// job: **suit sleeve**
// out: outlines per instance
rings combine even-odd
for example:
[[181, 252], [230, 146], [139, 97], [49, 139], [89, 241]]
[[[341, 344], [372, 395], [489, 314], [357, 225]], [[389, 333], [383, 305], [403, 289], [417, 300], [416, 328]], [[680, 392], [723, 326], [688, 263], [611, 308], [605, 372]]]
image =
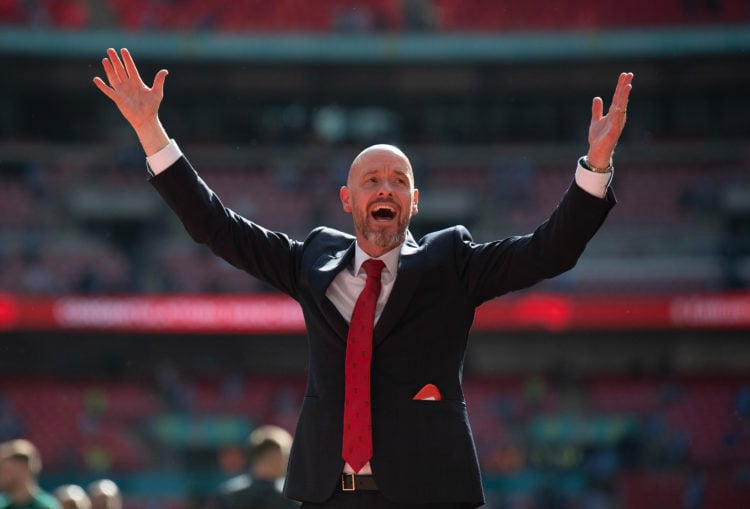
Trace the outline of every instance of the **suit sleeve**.
[[458, 229], [457, 262], [466, 282], [468, 292], [476, 305], [505, 293], [528, 287], [542, 280], [556, 276], [574, 267], [589, 241], [600, 227], [616, 201], [613, 191], [609, 188], [604, 199], [590, 195], [573, 182], [550, 217], [531, 234], [482, 244], [473, 243], [465, 229]]
[[196, 173], [186, 158], [182, 157], [168, 169], [151, 178], [150, 182], [176, 214], [189, 234], [196, 242], [207, 245], [213, 252], [234, 266], [245, 271], [287, 294], [295, 298], [301, 252], [301, 243], [292, 240], [284, 234], [268, 230], [248, 220], [225, 207], [217, 196]]

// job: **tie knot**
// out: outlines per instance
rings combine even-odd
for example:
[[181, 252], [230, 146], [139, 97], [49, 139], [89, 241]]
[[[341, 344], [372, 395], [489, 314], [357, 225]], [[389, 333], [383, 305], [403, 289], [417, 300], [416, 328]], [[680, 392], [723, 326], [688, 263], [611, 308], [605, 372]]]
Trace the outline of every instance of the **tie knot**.
[[367, 274], [368, 278], [373, 277], [380, 278], [382, 270], [386, 266], [382, 260], [373, 259], [369, 259], [363, 262], [362, 267]]

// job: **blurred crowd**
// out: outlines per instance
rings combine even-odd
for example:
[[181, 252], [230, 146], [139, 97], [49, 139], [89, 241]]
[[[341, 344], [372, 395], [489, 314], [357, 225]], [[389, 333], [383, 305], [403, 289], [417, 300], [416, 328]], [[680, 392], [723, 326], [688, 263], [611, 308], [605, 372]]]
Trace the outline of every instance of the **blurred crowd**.
[[[563, 72], [559, 67], [532, 69], [477, 65], [458, 68], [418, 65], [393, 68], [295, 64], [289, 68], [211, 63], [178, 68], [182, 75], [164, 105], [164, 118], [180, 129], [179, 140], [192, 159], [193, 147], [210, 146], [215, 155], [206, 162], [194, 160], [201, 174], [228, 206], [264, 226], [300, 239], [319, 224], [350, 230], [351, 219], [342, 212], [336, 195], [355, 151], [375, 142], [395, 142], [412, 157], [423, 203], [411, 229], [416, 237], [435, 229], [461, 222], [482, 242], [530, 232], [548, 214], [570, 182], [577, 153], [564, 149], [584, 146], [587, 102], [573, 104], [572, 95], [588, 100], [588, 81], [597, 82], [599, 72], [586, 64], [564, 73], [569, 92], [547, 76]], [[190, 242], [145, 182], [143, 155], [122, 130], [122, 119], [109, 116], [82, 73], [68, 78], [76, 59], [53, 59], [34, 66], [21, 57], [8, 63], [12, 93], [1, 96], [0, 142], [18, 154], [0, 164], [0, 290], [35, 295], [138, 293], [242, 293], [268, 290]], [[733, 67], [731, 59], [701, 73], [703, 62], [688, 61], [685, 86], [669, 88], [671, 62], [644, 65], [644, 86], [638, 90], [613, 185], [620, 202], [576, 270], [548, 284], [558, 291], [704, 292], [747, 288], [750, 283], [750, 182], [741, 146], [749, 131], [742, 112], [749, 107], [741, 80], [719, 70]], [[569, 1], [530, 2], [441, 0], [220, 1], [166, 0], [5, 0], [0, 3], [0, 25], [27, 27], [113, 28], [140, 31], [196, 30], [263, 31], [270, 33], [429, 29], [473, 33], [532, 28], [552, 31], [558, 28], [717, 25], [740, 24], [749, 20], [747, 2], [738, 0], [671, 0], [663, 2]], [[532, 156], [544, 151], [537, 144], [557, 145], [558, 155], [543, 162], [524, 157], [507, 147], [525, 147]], [[258, 146], [268, 155], [237, 163], [240, 147], [250, 156]], [[299, 79], [307, 85], [278, 91], [276, 85]], [[328, 150], [326, 163], [308, 160], [307, 154]], [[36, 157], [47, 145], [59, 147], [54, 156]], [[115, 157], [102, 153], [102, 145], [117, 147]], [[42, 68], [55, 75], [63, 80], [46, 80]], [[501, 156], [487, 155], [497, 146], [505, 147]], [[373, 70], [384, 75], [380, 81], [370, 79]]]
[[[37, 295], [139, 293], [247, 293], [267, 291], [261, 284], [214, 257], [206, 248], [193, 244], [150, 188], [139, 155], [137, 163], [114, 163], [109, 167], [64, 162], [34, 163], [0, 176], [0, 288], [15, 293]], [[657, 176], [651, 169], [629, 166], [617, 174], [613, 185], [621, 202], [577, 269], [564, 278], [547, 283], [557, 291], [596, 292], [618, 285], [619, 291], [711, 291], [748, 287], [748, 208], [741, 196], [748, 188], [746, 168], [719, 168], [697, 164], [661, 167]], [[523, 161], [484, 166], [420, 166], [416, 160], [416, 177], [424, 202], [411, 230], [417, 237], [432, 230], [460, 222], [470, 228], [478, 241], [531, 232], [552, 208], [572, 177], [572, 163], [540, 167]], [[317, 224], [351, 230], [351, 220], [340, 208], [335, 191], [341, 185], [344, 163], [331, 165], [291, 164], [222, 168], [209, 165], [200, 171], [227, 206], [267, 227], [301, 240]], [[587, 262], [614, 261], [605, 273]], [[665, 265], [665, 252], [674, 260]], [[652, 185], [641, 185], [646, 178]]]
[[[0, 377], [0, 508], [229, 509], [255, 492], [277, 493], [286, 452], [304, 388], [303, 379], [245, 376], [191, 377], [165, 365], [149, 380], [91, 380]], [[491, 509], [598, 509], [621, 508], [720, 509], [750, 506], [750, 387], [745, 379], [602, 376], [585, 379], [559, 375], [466, 380], [466, 394]], [[0, 169], [0, 290], [27, 295], [187, 292], [249, 293], [269, 290], [192, 243], [147, 184], [141, 151], [127, 147], [110, 161], [73, 150], [75, 143], [99, 144], [86, 116], [77, 126], [31, 89], [27, 97], [3, 96], [0, 135], [11, 140], [71, 143], [62, 157], [4, 161]], [[301, 238], [313, 227], [322, 224], [348, 230], [352, 220], [341, 211], [335, 193], [347, 172], [348, 145], [400, 138], [417, 148], [497, 143], [498, 131], [512, 142], [584, 140], [563, 118], [565, 96], [529, 108], [530, 99], [519, 93], [484, 117], [493, 95], [455, 105], [443, 100], [439, 87], [422, 105], [403, 105], [398, 98], [383, 107], [329, 103], [323, 93], [304, 106], [287, 97], [240, 122], [231, 113], [237, 104], [204, 105], [173, 101], [175, 124], [196, 125], [190, 141], [223, 142], [224, 152], [199, 169], [228, 206], [268, 227]], [[382, 33], [427, 31], [448, 33], [747, 24], [750, 12], [745, 0], [596, 1], [414, 0], [104, 0], [0, 0], [0, 28], [79, 31], [97, 29], [224, 33]], [[685, 156], [670, 163], [619, 165], [613, 186], [621, 201], [575, 271], [547, 284], [558, 291], [688, 292], [745, 289], [750, 285], [750, 187], [746, 165]], [[546, 216], [572, 178], [574, 159], [538, 162], [516, 157], [500, 161], [468, 151], [463, 163], [414, 157], [417, 184], [424, 200], [412, 226], [416, 235], [459, 221], [469, 227], [478, 241], [527, 232]], [[723, 119], [736, 118], [737, 90], [731, 87], [722, 103], [723, 82], [704, 100], [697, 91], [670, 102], [657, 93], [647, 98], [639, 115], [652, 129], [632, 130], [645, 138], [673, 134], [685, 146], [709, 130], [715, 139], [744, 140], [746, 128], [721, 130]], [[236, 138], [244, 144], [269, 144], [282, 154], [290, 146], [332, 149], [337, 155], [324, 164], [287, 156], [233, 164]], [[85, 101], [65, 90], [50, 101], [78, 108]]]
[[195, 0], [33, 0], [5, 0], [0, 5], [0, 22], [15, 25], [73, 30], [120, 27], [136, 31], [153, 30], [245, 32], [250, 31], [286, 31], [309, 32], [335, 31], [348, 33], [439, 30], [460, 31], [478, 31], [578, 28], [590, 29], [636, 25], [669, 25], [691, 23], [745, 23], [750, 15], [746, 2], [739, 0], [671, 0], [655, 3], [642, 0], [624, 5], [613, 0], [597, 1], [544, 0], [533, 4], [501, 0], [477, 0], [470, 2], [459, 0], [326, 0], [322, 2], [311, 2], [304, 0], [278, 0], [271, 2], [260, 0], [222, 0], [211, 2]]
[[91, 482], [85, 490], [79, 485], [69, 484], [58, 486], [51, 495], [39, 486], [38, 479], [42, 466], [42, 458], [36, 446], [28, 440], [17, 438], [0, 444], [0, 509], [122, 509], [122, 497], [117, 485], [109, 479], [101, 479]]
[[[485, 481], [489, 509], [511, 509], [657, 507], [680, 509], [721, 509], [740, 506], [750, 495], [750, 386], [740, 378], [599, 376], [585, 379], [560, 372], [542, 376], [466, 380], [465, 392]], [[150, 384], [123, 381], [54, 383], [39, 381], [0, 381], [4, 415], [15, 415], [18, 423], [0, 428], [0, 439], [5, 440], [0, 458], [11, 465], [0, 469], [0, 488], [8, 498], [17, 493], [19, 471], [32, 480], [42, 467], [37, 449], [18, 437], [29, 437], [44, 454], [47, 474], [42, 481], [65, 507], [98, 508], [96, 498], [116, 500], [118, 491], [111, 481], [90, 482], [107, 477], [119, 483], [125, 494], [125, 508], [175, 507], [210, 508], [254, 507], [246, 501], [260, 493], [278, 492], [284, 469], [296, 413], [305, 382], [296, 378], [260, 377], [194, 378], [169, 368]], [[108, 461], [92, 461], [84, 455], [97, 447]], [[65, 500], [79, 501], [67, 506]]]

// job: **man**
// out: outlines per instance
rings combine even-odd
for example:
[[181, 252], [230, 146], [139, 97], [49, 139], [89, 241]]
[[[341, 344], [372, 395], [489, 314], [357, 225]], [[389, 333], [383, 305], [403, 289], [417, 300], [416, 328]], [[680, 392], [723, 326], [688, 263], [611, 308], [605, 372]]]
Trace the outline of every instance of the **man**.
[[0, 443], [0, 509], [60, 509], [59, 505], [53, 496], [44, 491], [38, 486], [37, 479], [42, 467], [40, 454], [35, 446], [27, 440], [21, 439]]
[[87, 490], [91, 503], [92, 509], [122, 509], [122, 497], [118, 486], [112, 481], [108, 479], [102, 479], [93, 482], [88, 485]]
[[69, 484], [67, 485], [63, 485], [54, 490], [54, 494], [62, 507], [62, 509], [91, 509], [92, 505], [91, 500], [81, 486], [73, 484]]
[[170, 141], [157, 116], [167, 70], [158, 71], [151, 89], [142, 82], [129, 51], [109, 49], [103, 63], [109, 85], [97, 77], [93, 82], [115, 104], [134, 129], [144, 149], [153, 176], [151, 182], [182, 221], [191, 238], [210, 247], [215, 254], [296, 299], [302, 307], [308, 332], [309, 366], [307, 389], [295, 434], [284, 493], [303, 502], [303, 507], [475, 507], [484, 503], [481, 480], [461, 386], [464, 351], [476, 307], [485, 301], [570, 270], [616, 201], [609, 185], [612, 174], [611, 157], [624, 125], [632, 74], [621, 73], [607, 116], [600, 98], [593, 99], [588, 156], [581, 158], [572, 184], [549, 219], [530, 235], [483, 244], [474, 244], [468, 231], [460, 226], [429, 234], [417, 243], [408, 232], [409, 219], [418, 212], [418, 193], [409, 159], [396, 147], [381, 144], [365, 149], [354, 161], [339, 197], [345, 212], [353, 214], [355, 237], [329, 228], [315, 228], [302, 243], [266, 229], [226, 209], [189, 164], [174, 141]]
[[283, 496], [279, 488], [280, 484], [286, 474], [287, 464], [292, 441], [291, 435], [285, 429], [271, 425], [266, 425], [258, 428], [251, 433], [248, 439], [250, 458], [250, 475], [244, 475], [232, 479], [222, 486], [218, 506], [222, 509], [295, 509], [298, 504]]

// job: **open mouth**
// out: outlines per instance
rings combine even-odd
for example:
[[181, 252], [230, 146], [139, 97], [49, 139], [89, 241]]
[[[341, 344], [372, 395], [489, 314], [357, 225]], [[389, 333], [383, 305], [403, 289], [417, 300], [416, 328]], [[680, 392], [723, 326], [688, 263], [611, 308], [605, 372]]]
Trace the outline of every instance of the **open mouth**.
[[393, 220], [396, 216], [396, 210], [392, 206], [386, 205], [379, 205], [374, 207], [371, 213], [372, 217], [377, 221], [388, 221]]

